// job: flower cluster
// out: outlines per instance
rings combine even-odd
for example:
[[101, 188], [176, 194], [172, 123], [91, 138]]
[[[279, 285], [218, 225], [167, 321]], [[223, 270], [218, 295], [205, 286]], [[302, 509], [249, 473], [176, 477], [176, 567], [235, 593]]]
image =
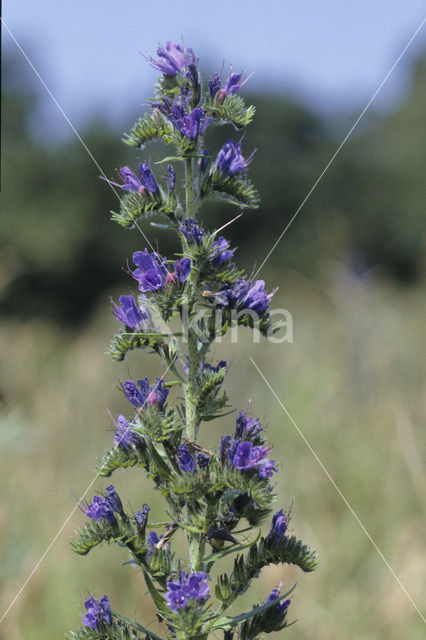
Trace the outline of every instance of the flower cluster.
[[119, 415], [116, 419], [116, 429], [114, 432], [114, 444], [117, 448], [119, 446], [127, 450], [131, 447], [135, 447], [144, 444], [144, 438], [133, 429], [129, 424], [127, 420], [123, 415]]
[[246, 171], [248, 166], [251, 162], [252, 156], [246, 159], [241, 155], [241, 142], [236, 143], [232, 140], [228, 140], [223, 146], [219, 152], [214, 163], [214, 167], [221, 173], [230, 176]]
[[142, 293], [158, 291], [163, 289], [166, 284], [183, 284], [188, 277], [191, 270], [191, 261], [186, 257], [174, 262], [174, 272], [170, 272], [166, 260], [154, 251], [151, 255], [146, 248], [144, 251], [138, 251], [133, 254], [132, 261], [138, 267], [131, 274], [139, 285], [139, 289]]
[[174, 104], [168, 117], [170, 121], [179, 132], [190, 140], [195, 140], [200, 135], [204, 133], [211, 121], [211, 117], [208, 116], [206, 110], [202, 108], [195, 108], [191, 113], [186, 113], [183, 107], [178, 104]]
[[95, 520], [99, 522], [103, 518], [111, 524], [115, 524], [115, 516], [113, 510], [110, 505], [108, 501], [102, 496], [94, 496], [92, 504], [88, 504], [85, 512], [88, 517]]
[[220, 79], [220, 74], [217, 72], [213, 73], [208, 82], [209, 90], [209, 94], [212, 99], [216, 98], [220, 103], [225, 97], [237, 94], [241, 88], [249, 78], [242, 82], [242, 74], [232, 72], [232, 67], [230, 73], [223, 85]]
[[289, 519], [289, 515], [284, 513], [282, 509], [275, 513], [273, 517], [270, 530], [268, 534], [268, 540], [275, 542], [281, 539], [281, 538], [286, 532], [288, 527]]
[[[280, 616], [282, 616], [286, 613], [291, 601], [289, 599], [279, 602], [271, 608]], [[266, 601], [266, 604], [270, 604], [279, 598], [280, 592], [279, 588], [274, 588], [270, 593]]]
[[167, 590], [165, 594], [166, 603], [170, 610], [173, 611], [187, 607], [191, 600], [203, 605], [209, 597], [210, 589], [208, 583], [209, 577], [205, 572], [201, 571], [188, 574], [184, 571], [180, 571], [176, 580], [167, 582]]
[[106, 496], [94, 496], [92, 503], [86, 506], [85, 512], [88, 517], [99, 522], [104, 519], [111, 524], [114, 524], [116, 520], [115, 513], [119, 514], [120, 516], [125, 517], [122, 503], [112, 484], [106, 488]]
[[[158, 494], [167, 500], [166, 510], [155, 522], [149, 521], [151, 508], [146, 502], [133, 514], [124, 512], [122, 501], [112, 483], [80, 507], [89, 519], [72, 544], [75, 551], [83, 556], [102, 543], [115, 543], [130, 554], [127, 564], [139, 566], [168, 638], [205, 638], [222, 629], [226, 640], [236, 637], [255, 639], [285, 627], [290, 600], [275, 587], [264, 602], [241, 616], [230, 615], [230, 607], [267, 565], [294, 564], [309, 572], [316, 567], [316, 555], [293, 536], [288, 536], [289, 512], [275, 511], [266, 537], [256, 530], [273, 510], [273, 479], [279, 465], [269, 457], [270, 452], [260, 420], [241, 411], [237, 414], [234, 434], [221, 437], [220, 445], [211, 451], [198, 441], [199, 430], [209, 421], [228, 416], [232, 410], [224, 387], [228, 364], [211, 356], [214, 340], [236, 325], [260, 329], [262, 336], [274, 328], [269, 308], [274, 291], [267, 293], [264, 281], [248, 277], [233, 264], [236, 250], [220, 232], [226, 225], [214, 231], [202, 227], [197, 213], [207, 199], [220, 199], [240, 207], [257, 208], [258, 196], [246, 173], [254, 155], [243, 156], [241, 141], [227, 140], [214, 156], [206, 149], [206, 129], [228, 123], [241, 130], [253, 118], [254, 107], [246, 107], [238, 93], [244, 84], [242, 74], [231, 71], [223, 83], [218, 72], [211, 75], [207, 88], [202, 82], [194, 50], [169, 41], [147, 60], [161, 74], [150, 109], [135, 125], [125, 142], [142, 150], [148, 142], [158, 140], [174, 146], [174, 150], [157, 164], [168, 166], [159, 180], [146, 162], [140, 162], [135, 172], [127, 165], [118, 170], [121, 181], [120, 211], [112, 218], [127, 229], [136, 226], [136, 219], [162, 216], [153, 226], [174, 232], [180, 247], [167, 259], [159, 249], [134, 251], [126, 270], [139, 287], [137, 295], [121, 295], [111, 310], [123, 327], [114, 337], [110, 353], [120, 361], [131, 351], [151, 353], [161, 359], [162, 373], [152, 384], [148, 377], [124, 380], [120, 387], [131, 408], [114, 418], [114, 445], [98, 465], [99, 474], [108, 477], [118, 469], [141, 469], [152, 479]], [[107, 595], [98, 600], [91, 595], [85, 603], [83, 625], [72, 640], [160, 637], [136, 621], [112, 612]], [[188, 553], [181, 556], [172, 536], [188, 538]], [[217, 576], [213, 592], [218, 602], [209, 607], [211, 576]], [[234, 562], [216, 567], [225, 555], [234, 553]], [[179, 175], [170, 161], [181, 168], [185, 178], [178, 182]], [[171, 330], [162, 328], [171, 321]]]
[[197, 66], [198, 60], [195, 54], [191, 48], [186, 49], [186, 48], [172, 42], [168, 41], [165, 47], [159, 46], [157, 49], [157, 58], [156, 60], [151, 57], [147, 58], [152, 67], [159, 71], [159, 72], [168, 76], [175, 77], [177, 73], [183, 75], [188, 73], [192, 69]]
[[121, 167], [119, 170], [119, 174], [122, 180], [122, 185], [113, 181], [107, 180], [110, 183], [126, 191], [134, 191], [143, 195], [150, 194], [156, 195], [159, 191], [158, 185], [148, 163], [140, 163], [138, 166], [139, 177], [127, 166]]
[[255, 445], [254, 442], [262, 430], [259, 419], [250, 417], [242, 412], [240, 412], [236, 422], [236, 427], [235, 440], [230, 436], [225, 436], [221, 438], [220, 453], [220, 458], [223, 464], [227, 464], [232, 466], [240, 471], [244, 472], [255, 469], [259, 477], [263, 479], [270, 478], [278, 469], [274, 460], [270, 460], [267, 456], [270, 450], [262, 444]]
[[119, 297], [120, 306], [112, 301], [113, 307], [113, 312], [117, 319], [129, 328], [142, 330], [145, 328], [145, 324], [149, 324], [151, 321], [151, 315], [148, 308], [143, 305], [136, 302], [134, 297], [123, 295]]
[[162, 410], [170, 390], [164, 385], [164, 379], [156, 378], [156, 384], [150, 385], [149, 380], [146, 376], [145, 378], [137, 381], [136, 383], [132, 380], [125, 381], [122, 385], [123, 390], [126, 397], [137, 409], [144, 408], [146, 405], [156, 407]]
[[265, 289], [265, 282], [262, 280], [257, 280], [253, 283], [249, 280], [245, 280], [240, 277], [234, 285], [225, 284], [216, 295], [215, 299], [218, 306], [235, 308], [239, 311], [244, 310], [251, 310], [259, 314], [268, 310], [270, 305], [270, 301], [275, 292], [268, 294]]
[[84, 614], [82, 620], [83, 625], [97, 631], [99, 630], [101, 625], [105, 624], [111, 627], [112, 623], [112, 617], [111, 608], [108, 596], [104, 595], [98, 601], [94, 596], [90, 596], [84, 603], [87, 613]]

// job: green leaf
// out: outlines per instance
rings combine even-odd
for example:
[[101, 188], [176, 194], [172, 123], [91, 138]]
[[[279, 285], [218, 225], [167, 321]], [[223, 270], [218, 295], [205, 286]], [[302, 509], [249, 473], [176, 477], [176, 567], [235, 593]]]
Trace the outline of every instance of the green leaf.
[[163, 613], [170, 613], [170, 612], [163, 597], [154, 585], [151, 579], [146, 571], [144, 571], [144, 578], [149, 592], [158, 610]]
[[211, 554], [203, 558], [203, 562], [214, 562], [222, 558], [231, 553], [238, 552], [250, 547], [258, 542], [261, 534], [259, 530], [258, 536], [254, 540], [249, 542], [245, 544], [238, 545], [234, 545], [226, 548], [219, 552]]
[[112, 615], [137, 630], [149, 635], [152, 640], [163, 640], [163, 638], [148, 629], [139, 623], [113, 610], [112, 611]]
[[220, 628], [226, 630], [228, 630], [249, 619], [256, 615], [264, 612], [271, 607], [277, 604], [292, 593], [296, 586], [296, 583], [289, 591], [268, 603], [266, 603], [254, 608], [250, 611], [234, 617], [222, 617], [215, 621], [209, 628], [210, 632]]

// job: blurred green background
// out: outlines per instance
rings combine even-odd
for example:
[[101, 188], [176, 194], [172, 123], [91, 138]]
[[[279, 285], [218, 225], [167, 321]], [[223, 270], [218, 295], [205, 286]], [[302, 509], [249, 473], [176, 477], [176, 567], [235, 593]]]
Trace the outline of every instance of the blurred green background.
[[[293, 531], [321, 553], [320, 568], [306, 577], [291, 569], [275, 567], [265, 572], [255, 586], [259, 599], [281, 580], [299, 583], [291, 609], [299, 623], [281, 635], [296, 639], [423, 639], [423, 622], [248, 359], [252, 356], [419, 607], [425, 602], [425, 440], [421, 422], [424, 411], [424, 321], [426, 306], [424, 247], [426, 57], [420, 56], [411, 66], [406, 95], [392, 111], [365, 118], [261, 272], [269, 287], [280, 286], [274, 306], [287, 308], [294, 318], [294, 344], [254, 344], [251, 333], [241, 333], [238, 345], [220, 344], [217, 356], [235, 355], [228, 378], [231, 401], [242, 410], [252, 398], [251, 410], [265, 420], [276, 458], [283, 462], [277, 488], [282, 505], [293, 505]], [[18, 57], [4, 67], [0, 255], [1, 318], [0, 443], [2, 486], [0, 509], [1, 608], [5, 610], [93, 477], [94, 461], [109, 445], [111, 424], [105, 409], [124, 412], [127, 408], [115, 386], [118, 377], [159, 374], [158, 362], [133, 354], [125, 364], [112, 363], [104, 354], [116, 325], [109, 308], [108, 296], [127, 292], [132, 285], [122, 268], [132, 251], [146, 247], [138, 232], [126, 232], [109, 221], [109, 211], [117, 205], [112, 192], [98, 177], [99, 172], [77, 140], [42, 142], [32, 133], [39, 91], [32, 79], [16, 84], [16, 76], [28, 74]], [[244, 141], [245, 150], [258, 149], [250, 173], [262, 196], [262, 208], [239, 219], [225, 233], [238, 248], [238, 259], [249, 271], [261, 262], [354, 121], [354, 114], [342, 113], [339, 118], [321, 116], [292, 98], [243, 92], [257, 106], [257, 116]], [[104, 548], [83, 559], [70, 553], [69, 537], [85, 519], [77, 510], [1, 626], [0, 640], [54, 640], [78, 624], [78, 607], [88, 588], [96, 595], [109, 594], [115, 608], [156, 626], [139, 574], [120, 563], [126, 559], [117, 549]], [[98, 119], [79, 132], [107, 175], [113, 176], [117, 167], [157, 154], [153, 147], [142, 155], [120, 144], [120, 132], [134, 123], [128, 113], [116, 129]], [[114, 476], [114, 483], [135, 509], [145, 501], [151, 502], [153, 519], [163, 520], [161, 506], [142, 473], [134, 470]], [[236, 214], [232, 208], [204, 209], [204, 226], [220, 226]], [[167, 233], [145, 225], [144, 231], [165, 255], [175, 247]], [[233, 417], [210, 425], [205, 440], [211, 445], [232, 428]], [[215, 149], [232, 131], [218, 130], [209, 142]]]

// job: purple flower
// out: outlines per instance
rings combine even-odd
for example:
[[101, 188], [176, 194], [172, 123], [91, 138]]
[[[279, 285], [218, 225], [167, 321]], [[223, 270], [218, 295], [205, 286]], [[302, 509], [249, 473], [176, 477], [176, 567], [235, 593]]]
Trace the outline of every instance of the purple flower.
[[138, 408], [144, 405], [150, 391], [150, 387], [148, 377], [138, 380], [136, 384], [133, 380], [129, 380], [123, 383], [122, 387], [125, 395], [128, 400], [137, 408]]
[[156, 545], [160, 542], [161, 536], [160, 539], [155, 531], [151, 531], [148, 535], [146, 542], [149, 550], [148, 554], [151, 555], [155, 550]]
[[82, 620], [82, 624], [95, 630], [98, 631], [100, 623], [104, 623], [111, 627], [112, 623], [112, 614], [109, 599], [105, 594], [99, 601], [91, 595], [90, 598], [83, 603], [87, 611]]
[[114, 444], [116, 447], [120, 446], [126, 450], [127, 450], [131, 447], [144, 444], [145, 442], [143, 437], [132, 429], [129, 424], [127, 420], [123, 415], [119, 415], [116, 419], [116, 424], [117, 428], [114, 432]]
[[196, 67], [198, 60], [191, 48], [186, 49], [175, 43], [168, 41], [166, 44], [165, 48], [160, 45], [157, 49], [157, 61], [150, 57], [147, 58], [152, 67], [164, 74], [170, 76], [176, 76], [177, 73], [182, 74], [190, 66]]
[[210, 588], [207, 582], [209, 578], [207, 574], [201, 571], [194, 573], [189, 575], [187, 579], [188, 591], [189, 597], [198, 600], [202, 601], [206, 601], [209, 596]]
[[286, 533], [288, 526], [289, 519], [288, 515], [284, 513], [282, 509], [281, 509], [273, 516], [270, 530], [268, 534], [267, 539], [274, 541], [279, 539]]
[[[206, 362], [204, 358], [200, 362], [198, 373], [201, 374], [207, 371], [218, 373], [221, 368], [226, 368], [227, 364], [225, 360], [220, 360], [218, 364], [215, 366], [211, 364]], [[185, 374], [189, 376], [189, 356], [186, 356], [186, 363], [182, 367]]]
[[166, 178], [165, 177], [167, 187], [169, 191], [174, 191], [176, 183], [176, 173], [173, 166], [172, 165], [168, 165], [167, 171]]
[[167, 275], [168, 271], [165, 260], [155, 252], [150, 255], [146, 248], [144, 251], [138, 251], [133, 254], [132, 259], [133, 262], [138, 268], [133, 271], [132, 276], [139, 282], [139, 289], [141, 292], [156, 291], [163, 288], [165, 279]]
[[126, 517], [125, 514], [122, 503], [120, 498], [115, 490], [113, 485], [111, 485], [106, 488], [107, 495], [105, 497], [105, 501], [111, 508], [113, 512], [117, 513], [124, 518]]
[[211, 77], [209, 81], [209, 92], [212, 99], [217, 95], [218, 102], [221, 102], [226, 96], [235, 95], [248, 80], [250, 76], [242, 82], [242, 74], [233, 72], [231, 66], [230, 74], [222, 86], [219, 73], [215, 72]]
[[220, 89], [221, 87], [220, 75], [218, 72], [214, 72], [216, 73], [213, 73], [208, 82], [209, 90], [210, 97], [213, 99]]
[[267, 451], [266, 447], [260, 446], [254, 446], [252, 442], [248, 441], [243, 441], [238, 443], [231, 463], [238, 469], [244, 471], [254, 467], [267, 455]]
[[150, 320], [150, 312], [143, 306], [137, 304], [133, 296], [127, 296], [123, 295], [119, 297], [120, 306], [116, 305], [111, 299], [113, 306], [113, 312], [117, 319], [125, 325], [126, 327], [134, 329], [138, 328], [143, 329], [142, 324], [144, 320]]
[[248, 290], [242, 301], [243, 307], [247, 309], [251, 309], [259, 313], [266, 311], [269, 307], [269, 303], [272, 296], [274, 292], [268, 295], [265, 290], [265, 284], [263, 280], [257, 280]]
[[185, 473], [187, 472], [191, 472], [195, 471], [195, 464], [193, 456], [190, 453], [185, 442], [178, 447], [177, 452], [180, 470]]
[[165, 387], [164, 380], [160, 378], [156, 378], [156, 384], [151, 386], [150, 392], [147, 398], [147, 403], [148, 405], [157, 407], [161, 409], [165, 402], [169, 393], [169, 389]]
[[230, 244], [222, 235], [218, 239], [213, 242], [211, 252], [211, 263], [214, 265], [221, 265], [230, 260], [237, 249], [229, 250]]
[[200, 173], [204, 173], [207, 169], [210, 162], [210, 161], [207, 150], [203, 149], [205, 150], [202, 150], [202, 157], [197, 160], [197, 165], [200, 172]]
[[257, 313], [261, 313], [267, 310], [271, 299], [275, 292], [267, 294], [264, 287], [265, 284], [263, 280], [256, 280], [253, 284], [248, 280], [239, 277], [237, 281], [232, 287], [229, 285], [224, 285], [216, 296], [216, 301], [218, 305], [225, 306], [230, 306], [239, 310], [250, 309]]
[[195, 242], [200, 245], [204, 234], [204, 230], [199, 226], [194, 218], [188, 218], [180, 225], [179, 229], [185, 237], [188, 242]]
[[177, 279], [179, 283], [184, 283], [188, 277], [190, 273], [191, 269], [191, 262], [189, 258], [182, 258], [174, 263], [175, 272]]
[[243, 75], [236, 73], [231, 71], [220, 92], [219, 98], [221, 94], [224, 96], [233, 95], [237, 93], [240, 89], [242, 85], [241, 80]]
[[109, 183], [121, 188], [126, 191], [133, 191], [137, 192], [141, 194], [145, 194], [146, 190], [143, 183], [139, 177], [131, 170], [129, 166], [122, 166], [118, 172], [123, 182], [120, 184], [114, 181], [106, 179], [103, 175], [101, 178], [105, 180]]
[[92, 504], [87, 505], [85, 512], [88, 517], [97, 521], [98, 522], [103, 518], [107, 520], [111, 524], [115, 524], [115, 518], [114, 513], [111, 507], [107, 501], [103, 497], [99, 496], [94, 496]]
[[273, 473], [278, 471], [277, 467], [274, 460], [266, 458], [259, 463], [258, 468], [258, 474], [261, 478], [265, 479], [271, 477]]
[[167, 589], [165, 597], [168, 608], [173, 611], [184, 608], [188, 605], [189, 600], [199, 601], [203, 605], [209, 597], [210, 588], [207, 582], [209, 578], [207, 574], [201, 571], [190, 574], [180, 571], [177, 580], [167, 582]]
[[201, 452], [199, 453], [198, 453], [196, 457], [197, 463], [200, 469], [203, 469], [208, 467], [210, 463], [211, 457], [211, 456], [205, 453]]
[[255, 438], [262, 430], [259, 418], [253, 418], [248, 416], [244, 413], [240, 412], [236, 421], [236, 426], [235, 439], [245, 439], [250, 440]]
[[153, 174], [150, 168], [148, 163], [140, 163], [138, 166], [139, 174], [140, 172], [141, 181], [146, 190], [153, 194], [157, 193], [159, 189]]
[[141, 408], [145, 406], [145, 404], [162, 408], [166, 400], [169, 393], [169, 389], [165, 387], [164, 382], [161, 378], [156, 378], [156, 382], [154, 385], [150, 385], [147, 377], [136, 382], [129, 380], [123, 383], [122, 387], [126, 398], [137, 408]]
[[180, 585], [176, 585], [175, 583], [167, 582], [168, 590], [165, 594], [166, 603], [171, 612], [181, 608], [185, 608], [187, 606], [189, 598], [187, 592], [187, 590]]
[[169, 119], [177, 130], [183, 135], [192, 140], [196, 139], [198, 135], [204, 133], [211, 120], [204, 108], [196, 108], [189, 114], [186, 113], [183, 107], [177, 104], [174, 104], [169, 115]]
[[231, 452], [231, 457], [233, 457], [232, 454], [233, 451], [236, 447], [236, 443], [229, 434], [228, 436], [222, 436], [220, 445], [219, 454], [220, 460], [223, 465], [228, 461]]
[[119, 170], [119, 174], [124, 184], [117, 183], [111, 180], [106, 179], [106, 181], [127, 191], [134, 191], [139, 193], [145, 195], [147, 191], [153, 194], [158, 193], [158, 186], [153, 175], [148, 163], [141, 163], [138, 165], [139, 177], [127, 166], [121, 167]]
[[219, 152], [214, 163], [214, 167], [220, 171], [220, 173], [232, 176], [240, 172], [246, 171], [247, 167], [251, 163], [252, 156], [246, 159], [241, 155], [241, 143], [236, 143], [232, 140], [228, 140], [223, 146]]
[[[287, 610], [292, 600], [288, 599], [289, 600], [281, 601], [274, 606], [270, 608], [274, 610], [282, 617]], [[266, 601], [266, 604], [269, 604], [275, 600], [278, 599], [280, 592], [279, 588], [276, 588], [271, 591]]]
[[146, 526], [150, 509], [149, 505], [145, 503], [142, 507], [142, 509], [134, 513], [134, 519], [136, 523], [136, 526], [140, 535], [143, 536], [145, 533]]

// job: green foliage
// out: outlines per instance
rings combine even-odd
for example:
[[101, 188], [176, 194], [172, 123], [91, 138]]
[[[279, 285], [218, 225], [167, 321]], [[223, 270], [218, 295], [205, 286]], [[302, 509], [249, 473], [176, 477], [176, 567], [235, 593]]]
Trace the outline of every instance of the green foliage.
[[255, 640], [258, 634], [263, 632], [268, 633], [274, 631], [278, 631], [287, 626], [286, 621], [287, 613], [280, 615], [275, 606], [282, 600], [290, 595], [294, 587], [287, 592], [281, 595], [271, 602], [256, 606], [251, 611], [232, 617], [226, 617], [220, 618], [214, 621], [210, 628], [213, 630], [219, 629], [228, 630], [240, 625], [239, 636], [242, 640]]
[[[268, 308], [269, 299], [261, 281], [252, 291], [252, 305], [246, 283], [237, 284], [240, 273], [232, 262], [225, 260], [225, 265], [216, 264], [215, 234], [197, 230], [198, 238], [187, 239], [179, 226], [185, 216], [192, 228], [198, 208], [207, 197], [219, 198], [241, 207], [256, 208], [259, 201], [258, 194], [244, 172], [251, 159], [244, 160], [240, 155], [240, 145], [228, 145], [232, 157], [244, 169], [232, 176], [211, 167], [208, 173], [198, 162], [204, 148], [205, 111], [185, 112], [181, 105], [207, 107], [214, 116], [214, 124], [230, 123], [239, 128], [250, 122], [255, 108], [246, 109], [243, 100], [236, 96], [210, 102], [206, 93], [201, 95], [199, 76], [190, 65], [188, 72], [162, 78], [157, 86], [157, 96], [161, 99], [164, 112], [171, 108], [171, 100], [178, 95], [181, 121], [174, 127], [156, 110], [139, 120], [125, 139], [130, 146], [142, 147], [148, 142], [160, 139], [176, 147], [176, 155], [164, 158], [156, 164], [183, 162], [185, 170], [184, 183], [179, 186], [185, 195], [185, 209], [179, 202], [175, 171], [169, 170], [173, 180], [167, 193], [160, 188], [153, 194], [138, 186], [139, 191], [126, 193], [120, 201], [120, 213], [113, 213], [113, 219], [124, 227], [133, 228], [139, 219], [165, 213], [181, 241], [181, 251], [161, 266], [147, 256], [140, 268], [145, 273], [143, 304], [159, 314], [163, 323], [178, 315], [182, 325], [182, 333], [170, 334], [158, 330], [152, 320], [142, 321], [134, 304], [129, 311], [123, 306], [124, 321], [145, 328], [141, 331], [125, 330], [115, 335], [109, 352], [113, 359], [122, 361], [131, 350], [144, 349], [158, 355], [164, 367], [162, 384], [179, 386], [182, 396], [173, 408], [167, 405], [165, 397], [148, 384], [136, 403], [136, 414], [129, 424], [129, 442], [119, 442], [98, 463], [98, 474], [108, 476], [117, 468], [143, 467], [167, 502], [169, 523], [162, 537], [146, 537], [149, 504], [145, 504], [133, 517], [127, 516], [113, 486], [107, 488], [107, 495], [94, 498], [102, 516], [99, 521], [90, 521], [79, 531], [72, 543], [74, 552], [84, 555], [104, 542], [117, 544], [130, 552], [130, 562], [141, 568], [148, 591], [161, 619], [165, 621], [172, 636], [178, 640], [206, 640], [210, 631], [239, 627], [242, 640], [254, 640], [259, 633], [280, 630], [286, 626], [286, 615], [268, 605], [261, 605], [240, 616], [220, 618], [221, 613], [240, 595], [245, 592], [264, 566], [281, 563], [295, 564], [305, 571], [313, 571], [317, 557], [300, 540], [283, 536], [276, 542], [269, 536], [243, 544], [230, 533], [245, 518], [252, 529], [257, 526], [271, 513], [274, 494], [270, 478], [275, 468], [270, 460], [265, 459], [268, 449], [257, 448], [265, 443], [262, 433], [243, 432], [237, 436], [243, 443], [229, 437], [223, 440], [218, 451], [207, 452], [196, 442], [200, 423], [225, 415], [224, 410], [229, 408], [223, 384], [227, 370], [225, 365], [216, 370], [204, 361], [216, 335], [223, 335], [229, 327], [241, 325], [260, 330], [265, 335], [273, 327], [268, 311], [255, 312], [250, 306]], [[219, 575], [215, 592], [221, 604], [216, 612], [204, 606], [210, 596], [207, 582], [214, 563], [230, 553], [235, 553], [232, 573]], [[170, 538], [180, 528], [188, 536], [189, 562], [174, 557], [170, 550]], [[111, 635], [144, 632], [150, 637], [150, 632], [134, 621], [116, 615]], [[141, 169], [141, 181], [154, 190], [154, 179], [148, 166], [145, 174]], [[179, 379], [168, 382], [165, 377], [169, 370]], [[205, 558], [207, 543], [217, 552]], [[227, 540], [234, 545], [218, 553]], [[100, 622], [98, 635], [104, 633], [105, 622]], [[188, 370], [180, 365], [187, 360]]]
[[112, 626], [100, 623], [98, 632], [86, 626], [80, 627], [77, 631], [67, 634], [66, 639], [69, 640], [147, 640], [147, 638], [152, 638], [152, 640], [163, 640], [158, 636], [150, 632], [140, 625], [138, 625], [140, 633], [136, 630], [136, 626], [125, 623], [123, 615], [120, 619], [114, 618]]
[[259, 198], [258, 193], [248, 178], [235, 175], [231, 176], [222, 174], [216, 169], [213, 173], [208, 175], [204, 180], [201, 186], [201, 195], [203, 198], [208, 197], [223, 201], [240, 207], [254, 209], [258, 208], [259, 204]]
[[262, 568], [271, 564], [292, 564], [298, 566], [305, 572], [312, 572], [318, 564], [318, 556], [299, 540], [294, 537], [282, 536], [278, 543], [274, 543], [262, 537], [260, 543], [251, 546], [245, 559], [242, 555], [235, 558], [233, 571], [230, 575], [221, 574], [218, 578], [215, 590], [216, 597], [223, 602], [225, 608], [229, 606], [236, 598], [247, 590], [253, 578], [258, 576]]
[[216, 418], [222, 415], [221, 410], [227, 406], [227, 399], [226, 392], [219, 390], [222, 384], [227, 371], [223, 366], [218, 372], [212, 371], [205, 372], [199, 375], [196, 382], [198, 389], [198, 394], [197, 412], [201, 420], [208, 421]]
[[147, 550], [144, 541], [141, 541], [133, 521], [127, 518], [117, 517], [115, 523], [111, 524], [103, 518], [98, 522], [95, 520], [91, 520], [77, 533], [77, 537], [71, 541], [72, 550], [81, 555], [85, 555], [93, 548], [105, 542], [109, 543], [113, 542], [117, 543], [121, 546], [127, 546], [138, 559], [144, 556]]
[[149, 470], [149, 458], [146, 448], [142, 446], [125, 448], [119, 446], [115, 446], [109, 450], [98, 463], [97, 468], [97, 473], [103, 477], [109, 477], [116, 469], [120, 468], [124, 469], [138, 466]]
[[119, 361], [124, 360], [128, 352], [137, 349], [147, 349], [157, 353], [166, 347], [166, 341], [170, 336], [167, 334], [152, 332], [128, 332], [124, 331], [114, 335], [109, 349], [106, 355], [110, 355], [114, 360]]
[[155, 114], [147, 113], [139, 119], [129, 133], [125, 134], [124, 141], [126, 144], [133, 147], [142, 148], [148, 143], [156, 140], [160, 140], [171, 133], [171, 125], [160, 112], [156, 109]]
[[139, 218], [151, 216], [155, 214], [162, 214], [173, 219], [177, 203], [174, 194], [165, 193], [160, 187], [158, 193], [154, 195], [147, 192], [144, 195], [134, 191], [127, 192], [120, 200], [120, 209], [119, 213], [112, 212], [112, 220], [124, 227], [130, 229], [134, 227]]
[[219, 124], [226, 124], [231, 123], [238, 129], [244, 128], [250, 124], [254, 117], [256, 109], [253, 105], [246, 108], [244, 100], [238, 95], [233, 95], [224, 97], [223, 101], [214, 100], [209, 110], [215, 120]]

